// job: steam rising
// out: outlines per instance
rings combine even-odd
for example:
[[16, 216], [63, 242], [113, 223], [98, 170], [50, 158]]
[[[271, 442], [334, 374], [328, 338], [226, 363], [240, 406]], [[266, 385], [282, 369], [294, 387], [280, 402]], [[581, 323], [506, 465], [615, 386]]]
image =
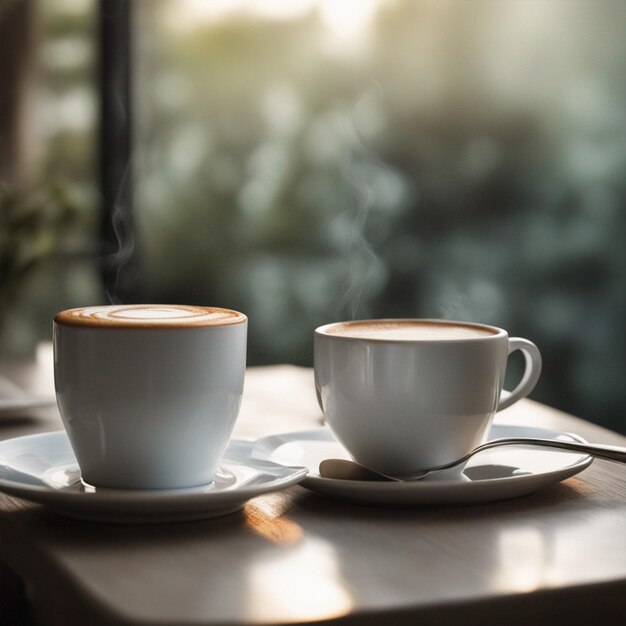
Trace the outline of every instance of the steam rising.
[[132, 277], [127, 272], [122, 276], [122, 271], [132, 258], [135, 251], [135, 238], [124, 196], [128, 196], [128, 191], [131, 184], [131, 166], [129, 162], [125, 167], [116, 196], [113, 207], [112, 217], [112, 226], [118, 249], [105, 257], [105, 265], [113, 274], [113, 280], [106, 287], [106, 293], [109, 304], [122, 304], [120, 294], [125, 292], [125, 288], [132, 284]]
[[[347, 284], [337, 305], [335, 313], [338, 318], [349, 316], [351, 320], [356, 318], [361, 308], [364, 292], [374, 287], [375, 279], [382, 269], [381, 263], [372, 246], [366, 238], [365, 229], [375, 201], [375, 190], [371, 175], [371, 164], [387, 168], [372, 150], [364, 142], [358, 127], [359, 110], [368, 104], [372, 99], [379, 100], [384, 96], [381, 84], [376, 83], [373, 89], [369, 91], [356, 103], [349, 118], [341, 120], [341, 130], [345, 139], [351, 147], [348, 157], [341, 163], [341, 171], [343, 176], [355, 190], [357, 198], [356, 210], [353, 217], [342, 250], [347, 260]], [[364, 130], [371, 130], [372, 122], [367, 120]], [[349, 217], [345, 214], [339, 217]]]

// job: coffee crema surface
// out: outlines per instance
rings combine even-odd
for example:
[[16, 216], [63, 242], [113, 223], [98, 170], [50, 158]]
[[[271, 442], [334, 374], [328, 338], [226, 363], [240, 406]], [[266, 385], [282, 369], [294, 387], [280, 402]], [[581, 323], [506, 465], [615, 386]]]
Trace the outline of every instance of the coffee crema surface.
[[488, 337], [498, 334], [497, 330], [470, 324], [456, 323], [443, 323], [423, 321], [404, 320], [350, 322], [338, 324], [325, 329], [324, 334], [335, 336], [358, 339], [400, 341], [456, 340]]
[[85, 307], [66, 310], [57, 314], [54, 319], [55, 323], [64, 325], [98, 327], [129, 328], [173, 328], [221, 326], [242, 323], [248, 320], [246, 316], [234, 310], [212, 307], [185, 305], [162, 305], [146, 304], [144, 305], [116, 305]]

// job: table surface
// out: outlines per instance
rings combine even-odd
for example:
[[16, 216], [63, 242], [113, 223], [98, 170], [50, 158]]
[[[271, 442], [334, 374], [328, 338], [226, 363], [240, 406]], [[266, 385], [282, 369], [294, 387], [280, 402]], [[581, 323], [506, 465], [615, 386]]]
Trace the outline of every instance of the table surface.
[[[570, 479], [529, 496], [483, 505], [410, 508], [382, 508], [359, 506], [323, 498], [299, 486], [251, 500], [240, 513], [202, 522], [131, 526], [82, 522], [62, 518], [42, 507], [0, 493], [0, 558], [25, 581], [36, 624], [218, 625], [327, 623], [348, 624], [482, 624], [582, 624], [622, 624], [626, 603], [626, 466], [596, 460], [589, 469]], [[252, 437], [321, 425], [311, 370], [287, 365], [249, 369], [242, 410], [234, 436]], [[497, 415], [497, 422], [538, 426], [575, 432], [592, 441], [625, 445], [625, 437], [530, 400], [524, 400]], [[36, 362], [0, 362], [0, 372], [28, 389], [47, 394], [52, 386], [50, 347], [43, 347]], [[0, 439], [62, 427], [55, 408], [17, 417], [0, 416]]]

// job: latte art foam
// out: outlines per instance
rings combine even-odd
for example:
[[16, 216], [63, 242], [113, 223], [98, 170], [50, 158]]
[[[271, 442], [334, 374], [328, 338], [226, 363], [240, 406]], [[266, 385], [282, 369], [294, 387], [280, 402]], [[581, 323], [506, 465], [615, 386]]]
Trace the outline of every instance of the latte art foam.
[[70, 309], [57, 314], [54, 320], [56, 324], [83, 326], [141, 328], [217, 326], [241, 323], [246, 321], [246, 316], [235, 311], [221, 308], [185, 305], [111, 305]]
[[478, 338], [492, 336], [497, 333], [487, 328], [470, 324], [437, 322], [410, 320], [382, 320], [378, 321], [348, 322], [332, 326], [324, 331], [324, 334], [342, 337], [369, 340], [405, 341], [452, 340]]

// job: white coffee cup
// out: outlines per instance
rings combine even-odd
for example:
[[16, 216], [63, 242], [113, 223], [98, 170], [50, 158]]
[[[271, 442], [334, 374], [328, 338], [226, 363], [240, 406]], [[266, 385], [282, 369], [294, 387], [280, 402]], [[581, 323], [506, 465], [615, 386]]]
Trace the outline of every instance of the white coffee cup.
[[[510, 338], [505, 330], [488, 325], [442, 320], [409, 320], [367, 320], [329, 324], [315, 330], [314, 340], [315, 382], [319, 402], [329, 426], [355, 460], [373, 469], [387, 474], [406, 475], [453, 461], [461, 457], [484, 440], [496, 412], [509, 406], [532, 391], [540, 375], [541, 357], [537, 347], [526, 339]], [[524, 354], [526, 367], [522, 379], [512, 392], [502, 391], [508, 355], [517, 349]]]
[[246, 360], [247, 318], [242, 313], [220, 308], [171, 305], [121, 305], [73, 309], [57, 314], [53, 324], [55, 382], [58, 406], [85, 483], [100, 487], [146, 489], [180, 488], [208, 484], [213, 480], [237, 418], [243, 390]]

